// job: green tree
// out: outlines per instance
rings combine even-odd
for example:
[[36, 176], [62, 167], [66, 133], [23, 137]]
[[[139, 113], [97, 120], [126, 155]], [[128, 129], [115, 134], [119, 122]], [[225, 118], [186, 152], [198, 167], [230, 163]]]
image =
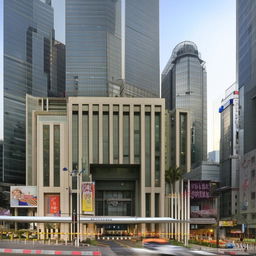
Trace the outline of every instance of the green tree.
[[177, 167], [171, 167], [165, 171], [165, 180], [166, 182], [170, 187], [172, 191], [173, 194], [174, 190], [174, 189], [176, 181], [177, 181], [181, 180], [185, 172], [185, 170], [183, 168], [179, 167], [175, 166]]

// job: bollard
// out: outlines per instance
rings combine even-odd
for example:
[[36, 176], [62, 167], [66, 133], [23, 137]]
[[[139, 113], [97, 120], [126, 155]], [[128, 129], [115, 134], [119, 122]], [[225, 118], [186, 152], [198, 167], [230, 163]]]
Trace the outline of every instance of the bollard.
[[67, 238], [65, 238], [65, 244], [67, 247]]

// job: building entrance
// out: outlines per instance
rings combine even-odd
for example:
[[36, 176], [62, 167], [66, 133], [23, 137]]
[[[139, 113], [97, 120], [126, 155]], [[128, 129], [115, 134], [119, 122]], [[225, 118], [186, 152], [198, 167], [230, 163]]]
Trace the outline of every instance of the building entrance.
[[[104, 190], [103, 191], [97, 190], [96, 193], [96, 215], [101, 216], [134, 216], [135, 214], [134, 195], [134, 191], [132, 190], [112, 190], [108, 191]], [[122, 182], [123, 185], [129, 185], [133, 187], [134, 184], [125, 184], [128, 182]]]
[[94, 164], [90, 166], [90, 173], [92, 174], [92, 178], [95, 183], [95, 216], [138, 216], [140, 211], [139, 206], [140, 199], [139, 192], [139, 172], [140, 168], [139, 165], [102, 165]]

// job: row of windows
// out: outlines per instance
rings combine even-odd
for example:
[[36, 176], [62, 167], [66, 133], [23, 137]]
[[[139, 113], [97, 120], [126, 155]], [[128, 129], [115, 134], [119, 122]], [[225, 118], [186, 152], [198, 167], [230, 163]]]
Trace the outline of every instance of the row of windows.
[[[125, 164], [129, 164], [131, 160], [130, 151], [130, 140], [131, 132], [134, 134], [134, 163], [140, 164], [141, 150], [141, 137], [143, 133], [141, 131], [141, 115], [138, 111], [134, 113], [134, 127], [132, 132], [130, 129], [130, 112], [123, 112], [123, 125], [122, 138], [120, 138], [120, 123], [119, 112], [114, 111], [112, 120], [113, 138], [112, 142], [113, 150], [113, 163], [118, 165], [120, 158], [120, 154], [122, 154], [123, 162]], [[145, 185], [148, 187], [152, 186], [151, 181], [151, 145], [152, 141], [151, 134], [151, 113], [146, 111], [145, 116]], [[155, 122], [154, 126], [155, 134], [154, 141], [155, 139], [155, 164], [154, 168], [155, 172], [155, 186], [160, 187], [160, 172], [161, 164], [160, 166], [161, 144], [161, 117], [160, 112], [155, 112]], [[110, 121], [109, 112], [103, 110], [102, 128], [102, 135], [103, 163], [109, 164], [110, 156], [109, 152], [110, 148]], [[99, 128], [100, 124], [99, 113], [98, 111], [93, 111], [92, 120], [92, 159], [93, 163], [99, 163], [99, 153], [100, 147], [99, 142]], [[88, 166], [89, 160], [89, 118], [88, 111], [83, 111], [82, 120], [82, 157], [82, 161], [83, 165]], [[79, 146], [79, 140], [78, 136], [79, 132], [78, 117], [78, 111], [73, 111], [72, 124], [72, 157], [73, 169], [77, 169], [78, 164]], [[120, 147], [120, 139], [122, 139], [122, 151]], [[93, 108], [98, 110], [98, 105]], [[102, 108], [108, 109], [108, 105]]]

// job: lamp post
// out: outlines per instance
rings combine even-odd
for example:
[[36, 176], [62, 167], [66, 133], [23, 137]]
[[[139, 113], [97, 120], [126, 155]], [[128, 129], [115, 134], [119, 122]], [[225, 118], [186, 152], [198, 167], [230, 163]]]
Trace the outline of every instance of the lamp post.
[[74, 176], [76, 177], [77, 181], [77, 207], [76, 212], [72, 212], [72, 221], [74, 218], [74, 224], [76, 223], [77, 230], [76, 237], [76, 246], [78, 246], [79, 248], [80, 242], [80, 202], [80, 192], [81, 194], [80, 185], [80, 177], [84, 170], [79, 171], [76, 169], [69, 171], [68, 168], [64, 167], [63, 170], [64, 171], [68, 171], [69, 175], [73, 177]]

